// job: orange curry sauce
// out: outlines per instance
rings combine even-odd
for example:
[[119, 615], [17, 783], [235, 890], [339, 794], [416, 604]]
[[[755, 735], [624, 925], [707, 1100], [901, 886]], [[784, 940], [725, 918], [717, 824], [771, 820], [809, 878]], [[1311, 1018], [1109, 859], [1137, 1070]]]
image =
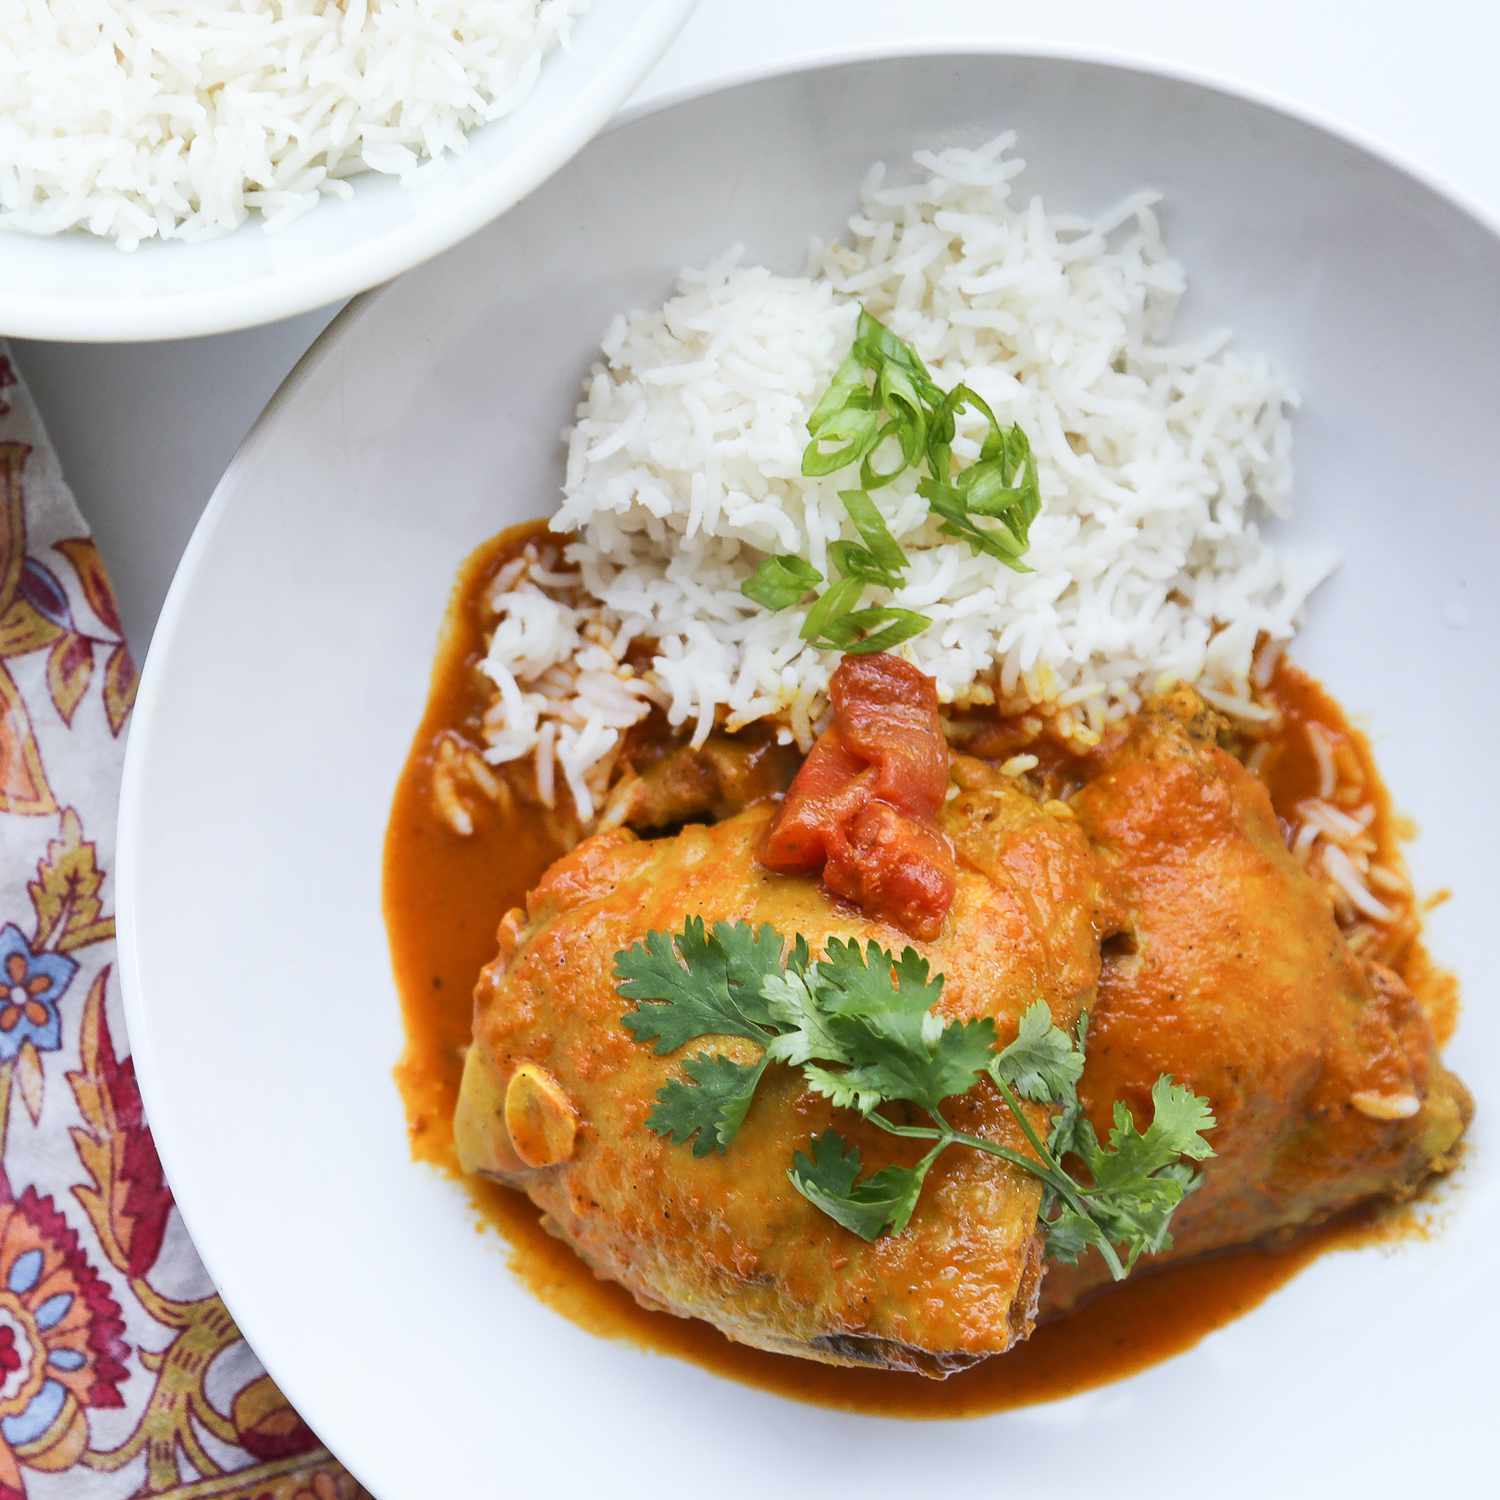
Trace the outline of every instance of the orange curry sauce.
[[[951, 1418], [998, 1411], [1066, 1396], [1109, 1382], [1173, 1355], [1256, 1306], [1323, 1250], [1393, 1237], [1417, 1227], [1410, 1215], [1370, 1214], [1315, 1231], [1285, 1250], [1241, 1249], [1153, 1274], [1142, 1272], [1088, 1301], [1085, 1312], [1041, 1327], [1019, 1348], [941, 1383], [906, 1374], [831, 1367], [733, 1344], [707, 1323], [644, 1310], [619, 1286], [597, 1280], [571, 1250], [540, 1228], [538, 1211], [523, 1194], [477, 1178], [461, 1178], [483, 1222], [506, 1238], [511, 1269], [547, 1304], [598, 1335], [625, 1339], [785, 1396], [866, 1413], [913, 1418]], [[384, 851], [383, 905], [406, 1031], [406, 1048], [395, 1075], [405, 1102], [413, 1157], [460, 1177], [450, 1131], [471, 1024], [471, 995], [479, 970], [495, 954], [497, 923], [563, 850], [561, 836], [519, 801], [508, 812], [476, 797], [473, 834], [459, 836], [433, 807], [434, 744], [444, 731], [457, 730], [473, 740], [489, 694], [475, 667], [484, 650], [483, 598], [488, 581], [538, 529], [530, 525], [512, 529], [479, 548], [464, 565], [454, 591], [435, 666], [429, 701], [396, 791]], [[1379, 799], [1378, 835], [1383, 855], [1399, 838], [1365, 742], [1318, 685], [1293, 669], [1281, 668], [1271, 690], [1288, 722], [1262, 769], [1280, 811], [1314, 789], [1318, 775], [1300, 725], [1314, 718], [1361, 759]], [[1440, 981], [1414, 942], [1409, 959], [1409, 978]]]

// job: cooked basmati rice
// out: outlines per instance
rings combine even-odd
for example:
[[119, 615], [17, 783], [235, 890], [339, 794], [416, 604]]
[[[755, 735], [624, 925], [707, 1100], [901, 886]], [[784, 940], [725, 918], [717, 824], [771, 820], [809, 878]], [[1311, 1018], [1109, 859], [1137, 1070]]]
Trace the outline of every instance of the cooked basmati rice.
[[0, 226], [39, 233], [86, 229], [131, 250], [150, 237], [200, 239], [231, 231], [258, 209], [269, 228], [287, 223], [328, 195], [348, 196], [350, 176], [369, 169], [412, 181], [422, 164], [464, 148], [467, 131], [513, 111], [532, 90], [547, 52], [564, 43], [586, 0], [88, 0], [0, 0]]
[[[772, 613], [744, 598], [739, 587], [766, 553], [795, 552], [827, 575], [828, 543], [852, 532], [837, 493], [851, 477], [804, 478], [805, 420], [850, 343], [860, 302], [916, 348], [945, 388], [966, 380], [1005, 422], [1020, 422], [1036, 452], [1044, 510], [1032, 526], [1028, 574], [1016, 574], [938, 532], [910, 472], [873, 496], [911, 560], [904, 587], [866, 598], [926, 613], [935, 623], [899, 651], [935, 678], [943, 701], [1039, 705], [1060, 733], [1087, 743], [1161, 681], [1195, 682], [1225, 710], [1256, 716], [1250, 673], [1258, 638], [1285, 641], [1333, 559], [1285, 553], [1262, 537], [1259, 516], [1286, 513], [1291, 485], [1291, 391], [1265, 359], [1230, 351], [1227, 334], [1170, 342], [1185, 275], [1165, 251], [1151, 193], [1138, 193], [1098, 219], [1051, 213], [1014, 190], [1022, 165], [1006, 135], [980, 148], [915, 153], [917, 180], [892, 183], [875, 167], [842, 242], [814, 247], [806, 276], [783, 276], [730, 255], [701, 271], [684, 271], [666, 305], [614, 320], [571, 428], [563, 499], [551, 527], [570, 535], [563, 578], [535, 571], [494, 600], [501, 619], [484, 666], [500, 693], [486, 753], [492, 761], [553, 758], [587, 821], [626, 728], [656, 704], [699, 743], [713, 727], [770, 718], [806, 746], [826, 708], [826, 686], [838, 658], [800, 641], [801, 608]], [[960, 463], [976, 457], [980, 420], [966, 413], [953, 449]], [[630, 673], [625, 655], [640, 640], [653, 643], [648, 670]]]

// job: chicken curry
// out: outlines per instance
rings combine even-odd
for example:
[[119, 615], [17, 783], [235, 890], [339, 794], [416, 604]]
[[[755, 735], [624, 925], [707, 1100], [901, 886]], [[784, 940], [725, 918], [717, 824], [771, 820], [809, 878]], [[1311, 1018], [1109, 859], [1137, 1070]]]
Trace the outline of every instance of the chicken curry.
[[[1297, 812], [1340, 766], [1363, 786], [1378, 871], [1400, 870], [1395, 829], [1363, 742], [1311, 680], [1280, 664], [1265, 686], [1272, 728], [1248, 738], [1188, 689], [1168, 692], [1086, 754], [1033, 739], [1017, 763], [1010, 726], [991, 712], [944, 731], [930, 681], [892, 656], [847, 657], [835, 680], [833, 722], [805, 759], [765, 734], [715, 735], [697, 752], [654, 729], [639, 738], [614, 827], [587, 837], [520, 776], [489, 767], [472, 751], [484, 587], [526, 534], [504, 536], [472, 558], [454, 600], [430, 705], [398, 792], [386, 845], [386, 909], [409, 1035], [399, 1075], [417, 1156], [469, 1172], [478, 1200], [509, 1235], [530, 1281], [579, 1318], [806, 1397], [863, 1408], [945, 1416], [1067, 1393], [1184, 1346], [1254, 1303], [1369, 1203], [1408, 1196], [1450, 1161], [1469, 1115], [1468, 1095], [1435, 1056], [1452, 1011], [1419, 947], [1414, 903], [1364, 896], [1379, 923], [1313, 878], [1296, 854]], [[1213, 1106], [1212, 1152], [1173, 1217], [1170, 1244], [1115, 1290], [1101, 1253], [1044, 1265], [1038, 1222], [1046, 1186], [1005, 1159], [1047, 1124], [1043, 1108], [1007, 1111], [987, 1083], [944, 1104], [951, 1125], [997, 1154], [944, 1153], [903, 1231], [862, 1240], [787, 1187], [787, 1161], [833, 1120], [869, 1161], [910, 1166], [921, 1148], [809, 1091], [790, 1068], [768, 1070], [743, 1133], [727, 1150], [692, 1148], [645, 1127], [653, 1099], [683, 1071], [683, 1058], [638, 1044], [622, 1021], [618, 955], [691, 919], [765, 924], [825, 951], [838, 942], [916, 943], [942, 985], [935, 1015], [1012, 1039], [1038, 999], [1063, 1032], [1090, 1018], [1077, 1104], [1102, 1137], [1117, 1109], [1149, 1121], [1157, 1080], [1167, 1074]], [[686, 1324], [640, 1311], [586, 1267], [650, 1307], [707, 1320]], [[727, 1066], [750, 1067], [755, 1050], [735, 1039], [719, 1047]], [[892, 1377], [888, 1372], [962, 1376], [943, 1385]], [[537, 1231], [536, 1211], [581, 1260]]]

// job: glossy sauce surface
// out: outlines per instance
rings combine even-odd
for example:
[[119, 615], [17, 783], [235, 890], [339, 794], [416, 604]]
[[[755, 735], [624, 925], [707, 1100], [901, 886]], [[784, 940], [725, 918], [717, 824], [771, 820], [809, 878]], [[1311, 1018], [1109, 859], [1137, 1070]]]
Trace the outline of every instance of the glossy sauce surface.
[[[1366, 1216], [1321, 1229], [1280, 1250], [1240, 1249], [1154, 1275], [1140, 1273], [1086, 1303], [1086, 1312], [1041, 1327], [1018, 1349], [941, 1383], [916, 1376], [830, 1367], [735, 1345], [705, 1323], [645, 1311], [617, 1286], [597, 1280], [567, 1247], [540, 1228], [538, 1212], [523, 1195], [482, 1180], [462, 1178], [483, 1224], [508, 1241], [510, 1269], [548, 1305], [598, 1335], [623, 1339], [789, 1397], [866, 1413], [915, 1418], [951, 1418], [997, 1411], [1070, 1395], [1115, 1380], [1180, 1352], [1257, 1305], [1323, 1251], [1414, 1233], [1410, 1216]], [[489, 694], [476, 668], [484, 646], [483, 595], [496, 570], [537, 531], [530, 525], [503, 534], [474, 552], [458, 579], [436, 662], [429, 703], [394, 798], [384, 853], [384, 909], [408, 1043], [395, 1074], [404, 1099], [413, 1157], [459, 1177], [450, 1126], [471, 1026], [471, 993], [479, 970], [494, 955], [496, 926], [564, 847], [561, 834], [518, 799], [506, 811], [482, 798], [473, 798], [474, 832], [462, 837], [433, 808], [434, 743], [447, 730], [477, 738], [477, 724]], [[1279, 810], [1288, 809], [1316, 786], [1317, 770], [1299, 727], [1310, 716], [1327, 725], [1364, 757], [1379, 803], [1378, 841], [1394, 851], [1398, 832], [1364, 742], [1316, 682], [1283, 667], [1272, 689], [1290, 724], [1264, 768]], [[1426, 959], [1414, 944], [1407, 967], [1415, 971]]]
[[[1319, 725], [1333, 747], [1335, 757], [1351, 757], [1361, 772], [1376, 814], [1370, 830], [1377, 847], [1377, 860], [1398, 869], [1403, 867], [1402, 843], [1416, 834], [1414, 826], [1395, 812], [1368, 741], [1318, 681], [1283, 661], [1274, 675], [1266, 697], [1280, 712], [1282, 724], [1257, 772], [1269, 788], [1277, 813], [1288, 822], [1297, 803], [1318, 793], [1319, 768], [1306, 731], [1307, 724]], [[1455, 976], [1433, 963], [1421, 940], [1422, 911], [1447, 899], [1442, 891], [1424, 905], [1416, 904], [1390, 927], [1390, 935], [1375, 955], [1399, 972], [1422, 1003], [1439, 1047], [1449, 1042], [1458, 1019], [1459, 995]]]

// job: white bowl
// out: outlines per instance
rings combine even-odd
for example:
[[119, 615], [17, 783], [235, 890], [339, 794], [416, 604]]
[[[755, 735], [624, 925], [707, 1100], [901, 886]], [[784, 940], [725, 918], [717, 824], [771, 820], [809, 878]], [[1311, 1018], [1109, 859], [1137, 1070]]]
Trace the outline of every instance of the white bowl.
[[397, 275], [439, 253], [508, 209], [572, 156], [608, 121], [670, 44], [697, 0], [601, 0], [575, 25], [571, 44], [546, 58], [537, 87], [516, 112], [473, 133], [464, 152], [450, 158], [422, 186], [406, 189], [393, 179], [369, 172], [359, 178], [351, 201], [329, 200], [283, 229], [266, 231], [257, 215], [231, 235], [201, 243], [149, 241], [132, 253], [83, 232], [43, 238], [0, 230], [0, 336], [83, 342], [137, 341], [202, 335], [262, 324], [347, 298]]
[[[747, 1498], [767, 1492], [920, 1496], [977, 1484], [981, 1493], [1209, 1495], [1463, 1493], [1488, 1457], [1493, 1401], [1487, 1350], [1500, 1330], [1490, 1271], [1500, 1218], [1494, 1157], [1500, 1013], [1487, 996], [1499, 802], [1492, 794], [1500, 525], [1488, 439], [1500, 401], [1500, 238], [1420, 182], [1327, 132], [1224, 93], [1137, 71], [1080, 62], [977, 55], [864, 62], [774, 77], [653, 112], [611, 131], [501, 223], [347, 312], [292, 377], [225, 476], [184, 560], [153, 643], [129, 747], [119, 854], [122, 973], [132, 1042], [157, 1140], [190, 1230], [246, 1335], [311, 1424], [382, 1500], [526, 1493]], [[837, 233], [868, 161], [1014, 126], [1048, 201], [1096, 209], [1143, 183], [1165, 190], [1170, 241], [1191, 273], [1190, 325], [1227, 323], [1286, 365], [1303, 391], [1295, 538], [1335, 541], [1345, 557], [1295, 652], [1367, 723], [1397, 799], [1424, 830], [1412, 858], [1421, 886], [1455, 891], [1431, 923], [1434, 949], [1467, 980], [1468, 1009], [1449, 1055], [1480, 1100], [1471, 1150], [1431, 1243], [1324, 1257], [1250, 1315], [1135, 1378], [1050, 1405], [935, 1428], [808, 1408], [581, 1331], [533, 1299], [509, 1274], [495, 1238], [477, 1235], [461, 1188], [411, 1161], [391, 1070], [403, 1041], [378, 901], [382, 837], [391, 793], [425, 698], [435, 635], [457, 563], [484, 536], [552, 506], [560, 473], [559, 433], [609, 317], [663, 297], [675, 271], [742, 239], [755, 257], [795, 269], [807, 235]]]

